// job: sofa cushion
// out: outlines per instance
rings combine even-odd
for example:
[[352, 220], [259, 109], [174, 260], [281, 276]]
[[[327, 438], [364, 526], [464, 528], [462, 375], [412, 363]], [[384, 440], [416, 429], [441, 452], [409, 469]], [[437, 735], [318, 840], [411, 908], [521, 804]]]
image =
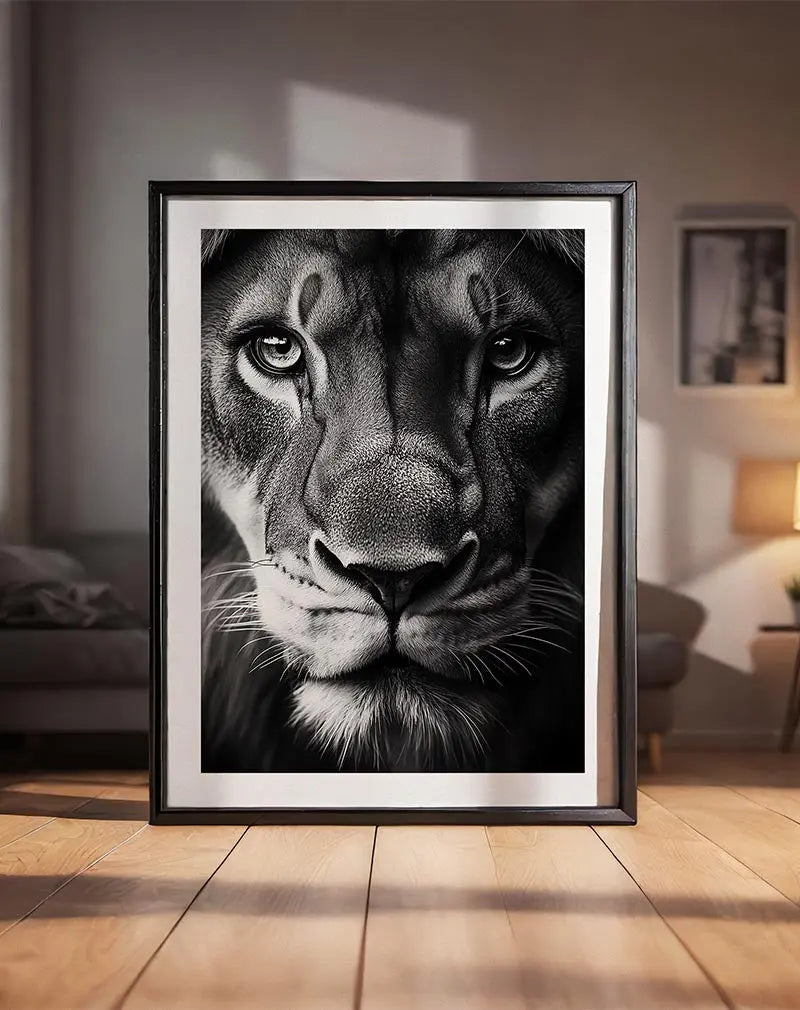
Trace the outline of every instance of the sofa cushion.
[[82, 581], [65, 582], [57, 581], [26, 581], [0, 586], [0, 628], [33, 628], [46, 629], [75, 628], [79, 629], [92, 628], [114, 629], [142, 627], [143, 621], [123, 599], [108, 584]]
[[667, 632], [690, 645], [695, 641], [705, 621], [707, 611], [699, 602], [670, 588], [639, 581], [637, 585], [637, 621], [639, 633], [646, 634], [660, 632]]
[[66, 583], [84, 580], [88, 577], [86, 571], [77, 560], [61, 550], [39, 548], [20, 545], [0, 545], [0, 589], [13, 584], [47, 582], [61, 582]]
[[54, 546], [79, 559], [93, 578], [109, 583], [133, 608], [146, 624], [149, 620], [150, 572], [150, 552], [148, 534], [144, 533], [89, 533], [54, 536], [49, 541]]
[[0, 629], [0, 685], [9, 688], [28, 688], [35, 685], [68, 686], [101, 685], [111, 687], [136, 686], [146, 687], [149, 679], [149, 634], [143, 629], [109, 630], [96, 629], [76, 630], [40, 630]]
[[681, 681], [686, 673], [688, 665], [689, 649], [685, 642], [668, 633], [661, 632], [640, 633], [637, 637], [638, 669], [638, 681], [640, 689], [652, 687], [673, 685]]
[[0, 733], [41, 733], [100, 734], [136, 732], [148, 732], [148, 690], [144, 687], [118, 687], [89, 684], [78, 687], [38, 686], [29, 690], [3, 688], [0, 683]]
[[668, 687], [653, 687], [640, 692], [638, 699], [638, 730], [642, 734], [658, 733], [662, 734], [666, 733], [672, 728], [674, 720], [674, 704], [673, 691]]

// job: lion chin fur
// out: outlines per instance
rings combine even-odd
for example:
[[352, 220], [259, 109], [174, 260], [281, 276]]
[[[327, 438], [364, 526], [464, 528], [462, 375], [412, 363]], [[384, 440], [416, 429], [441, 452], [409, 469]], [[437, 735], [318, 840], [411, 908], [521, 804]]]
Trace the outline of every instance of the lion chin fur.
[[291, 724], [310, 736], [312, 743], [324, 754], [330, 753], [340, 767], [350, 764], [375, 770], [413, 771], [473, 767], [481, 765], [487, 746], [487, 731], [495, 718], [491, 700], [481, 696], [472, 697], [438, 686], [434, 688], [421, 670], [419, 674], [396, 672], [385, 674], [378, 683], [368, 680], [343, 683], [309, 680], [300, 684], [294, 692]]

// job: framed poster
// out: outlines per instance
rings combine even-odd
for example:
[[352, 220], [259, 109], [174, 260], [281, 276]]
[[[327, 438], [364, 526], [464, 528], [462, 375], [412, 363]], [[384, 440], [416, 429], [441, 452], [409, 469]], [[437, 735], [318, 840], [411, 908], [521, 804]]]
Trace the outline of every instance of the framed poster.
[[790, 391], [792, 384], [790, 342], [792, 330], [791, 282], [794, 252], [794, 223], [790, 220], [768, 219], [710, 219], [678, 221], [678, 382], [681, 389], [697, 393], [755, 393]]
[[152, 183], [151, 192], [153, 667], [151, 817], [154, 822], [632, 822], [635, 818], [635, 188], [633, 184]]

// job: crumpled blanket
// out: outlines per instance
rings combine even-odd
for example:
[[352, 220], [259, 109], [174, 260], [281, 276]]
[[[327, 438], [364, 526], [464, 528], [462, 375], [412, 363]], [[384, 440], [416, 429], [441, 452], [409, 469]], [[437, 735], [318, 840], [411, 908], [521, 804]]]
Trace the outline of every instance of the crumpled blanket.
[[27, 628], [84, 628], [117, 629], [142, 627], [142, 620], [109, 584], [97, 582], [26, 581], [9, 583], [0, 587], [0, 627]]

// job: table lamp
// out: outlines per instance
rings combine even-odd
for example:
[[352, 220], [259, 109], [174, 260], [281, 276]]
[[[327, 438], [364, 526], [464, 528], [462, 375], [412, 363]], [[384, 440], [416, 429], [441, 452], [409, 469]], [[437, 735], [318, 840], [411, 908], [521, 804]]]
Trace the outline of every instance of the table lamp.
[[800, 531], [800, 463], [794, 460], [779, 460], [746, 458], [739, 461], [736, 483], [733, 516], [733, 531], [744, 535], [768, 537], [787, 536]]
[[[734, 500], [733, 528], [736, 533], [760, 536], [786, 536], [800, 531], [800, 463], [790, 460], [743, 459], [739, 461]], [[790, 751], [800, 720], [800, 641], [797, 648], [780, 745], [782, 751]], [[785, 588], [795, 608], [795, 628], [800, 627], [800, 581], [796, 578]], [[761, 631], [787, 631], [784, 626], [762, 625]]]

